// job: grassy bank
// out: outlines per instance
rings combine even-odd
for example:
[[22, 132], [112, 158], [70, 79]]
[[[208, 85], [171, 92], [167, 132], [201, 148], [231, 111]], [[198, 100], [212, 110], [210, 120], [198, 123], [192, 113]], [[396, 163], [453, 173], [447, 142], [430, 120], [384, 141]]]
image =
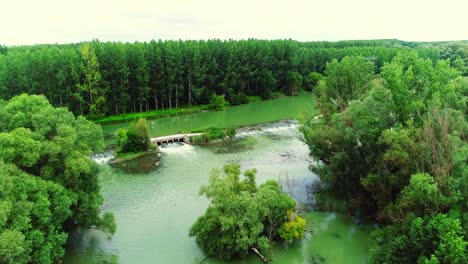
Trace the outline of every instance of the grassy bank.
[[155, 148], [153, 148], [147, 151], [136, 152], [120, 153], [116, 153], [115, 159], [112, 160], [111, 163], [117, 163], [130, 160], [137, 158], [138, 158], [149, 153], [152, 153], [157, 151], [157, 149]]
[[[94, 122], [98, 124], [105, 124], [121, 122], [130, 121], [135, 120], [140, 118], [151, 119], [156, 119], [158, 118], [175, 116], [191, 114], [195, 113], [209, 110], [209, 105], [197, 105], [195, 106], [183, 106], [179, 108], [166, 109], [162, 110], [153, 110], [145, 112], [133, 113], [118, 114], [104, 117], [92, 120]], [[259, 96], [248, 96], [248, 103], [262, 101], [262, 98]], [[273, 98], [278, 98], [285, 95], [277, 92]]]
[[202, 135], [195, 137], [191, 138], [191, 142], [197, 144], [201, 144], [208, 143], [214, 140], [225, 139], [226, 137], [231, 138], [235, 136], [236, 130], [235, 132], [235, 128], [219, 128], [211, 127], [206, 129], [200, 130], [195, 130], [191, 132], [194, 133], [203, 133]]
[[186, 106], [184, 107], [160, 110], [154, 110], [145, 112], [135, 113], [128, 113], [108, 116], [99, 118], [92, 121], [98, 124], [104, 124], [118, 122], [130, 121], [135, 120], [140, 118], [151, 119], [174, 116], [190, 114], [200, 112], [208, 109], [208, 105], [198, 105], [196, 106]]

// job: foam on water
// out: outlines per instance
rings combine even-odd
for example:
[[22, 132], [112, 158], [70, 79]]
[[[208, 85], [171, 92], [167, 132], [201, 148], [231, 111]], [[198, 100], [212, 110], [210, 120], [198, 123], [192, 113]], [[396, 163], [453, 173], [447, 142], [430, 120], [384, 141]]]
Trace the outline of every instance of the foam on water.
[[188, 156], [194, 153], [194, 146], [185, 143], [179, 142], [174, 143], [164, 144], [165, 145], [159, 147], [159, 151], [163, 153], [173, 155]]
[[236, 132], [236, 137], [239, 138], [245, 137], [261, 133], [275, 133], [289, 131], [293, 131], [297, 129], [299, 125], [295, 122], [291, 121], [286, 121], [288, 122], [277, 122], [261, 126], [250, 127], [237, 129]]
[[114, 156], [112, 152], [108, 151], [109, 152], [99, 153], [94, 154], [90, 157], [98, 164], [107, 164], [110, 160], [114, 158]]

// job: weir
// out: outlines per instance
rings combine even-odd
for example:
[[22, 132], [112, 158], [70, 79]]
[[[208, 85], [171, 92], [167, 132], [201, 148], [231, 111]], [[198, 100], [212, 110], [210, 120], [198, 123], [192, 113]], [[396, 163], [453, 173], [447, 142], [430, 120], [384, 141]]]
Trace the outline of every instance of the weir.
[[165, 143], [182, 142], [189, 144], [190, 144], [190, 138], [202, 135], [204, 133], [190, 133], [186, 134], [176, 134], [172, 135], [164, 136], [159, 137], [151, 138], [151, 142], [154, 144], [159, 146]]

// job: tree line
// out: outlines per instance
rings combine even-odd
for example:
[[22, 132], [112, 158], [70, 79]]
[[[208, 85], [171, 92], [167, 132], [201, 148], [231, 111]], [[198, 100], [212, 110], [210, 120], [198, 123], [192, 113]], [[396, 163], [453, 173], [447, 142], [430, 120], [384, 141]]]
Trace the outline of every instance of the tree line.
[[335, 60], [327, 64], [324, 77], [314, 89], [315, 98], [322, 115], [318, 117], [307, 117], [302, 120], [303, 141], [308, 144], [311, 155], [321, 161], [312, 168], [320, 177], [324, 190], [331, 190], [349, 199], [351, 208], [359, 208], [362, 215], [376, 219], [384, 227], [372, 231], [369, 254], [371, 263], [467, 263], [467, 252], [468, 210], [466, 201], [468, 197], [468, 156], [467, 87], [463, 86], [461, 71], [448, 59], [435, 62], [421, 57], [411, 51], [404, 51], [394, 57], [391, 62], [383, 65], [378, 76], [374, 74], [373, 63], [361, 57], [345, 57], [341, 61]]
[[54, 106], [64, 106], [76, 114], [87, 115], [92, 118], [121, 113], [136, 112], [158, 109], [177, 108], [181, 105], [207, 104], [213, 94], [222, 95], [233, 105], [247, 102], [246, 96], [254, 95], [269, 98], [276, 92], [291, 94], [297, 93], [297, 79], [304, 78], [312, 72], [323, 73], [327, 62], [347, 56], [361, 56], [374, 63], [374, 69], [377, 73], [383, 64], [390, 61], [401, 50], [414, 49], [422, 56], [434, 61], [440, 58], [439, 50], [433, 47], [410, 47], [397, 40], [352, 41], [330, 42], [299, 42], [291, 40], [259, 40], [252, 39], [237, 41], [208, 40], [204, 41], [154, 41], [139, 43], [102, 42], [98, 41], [61, 45], [43, 45], [4, 47], [0, 48], [0, 98], [7, 99], [22, 93], [45, 95]]

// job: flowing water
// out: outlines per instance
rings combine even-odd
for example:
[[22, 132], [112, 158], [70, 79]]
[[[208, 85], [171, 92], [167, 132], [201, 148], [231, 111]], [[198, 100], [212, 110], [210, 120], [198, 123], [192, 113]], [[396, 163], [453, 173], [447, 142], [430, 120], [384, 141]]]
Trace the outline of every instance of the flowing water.
[[[113, 212], [116, 218], [117, 233], [110, 239], [98, 230], [85, 230], [71, 234], [64, 263], [142, 263], [200, 263], [205, 257], [193, 238], [188, 237], [189, 228], [206, 209], [208, 202], [204, 197], [197, 196], [200, 185], [208, 184], [210, 168], [219, 168], [224, 164], [230, 162], [239, 162], [243, 169], [257, 167], [257, 184], [261, 183], [268, 179], [277, 179], [286, 175], [293, 176], [303, 184], [294, 191], [294, 197], [300, 201], [306, 198], [304, 185], [318, 179], [308, 168], [310, 161], [307, 146], [296, 138], [297, 132], [295, 122], [282, 122], [260, 127], [238, 130], [237, 140], [218, 143], [207, 146], [196, 146], [177, 143], [166, 146], [160, 149], [162, 155], [134, 161], [126, 166], [138, 168], [150, 162], [150, 169], [136, 172], [132, 169], [126, 170], [102, 164], [102, 172], [100, 176], [105, 203], [104, 209]], [[371, 226], [365, 224], [355, 225], [351, 218], [338, 212], [313, 212], [302, 213], [307, 222], [307, 229], [312, 230], [309, 237], [291, 245], [276, 245], [272, 251], [273, 263], [366, 263]], [[202, 263], [262, 263], [257, 256], [251, 256], [241, 260], [223, 261], [209, 258]]]
[[[254, 102], [247, 104], [229, 107], [222, 111], [212, 111], [180, 116], [162, 118], [149, 121], [149, 133], [151, 137], [168, 135], [180, 132], [185, 133], [210, 127], [226, 128], [237, 127], [266, 123], [281, 120], [296, 118], [300, 113], [305, 111], [310, 114], [316, 113], [315, 104], [311, 93], [303, 92], [297, 96]], [[102, 126], [104, 136], [108, 144], [112, 143], [115, 138], [115, 135], [118, 129], [127, 126], [127, 123], [117, 123], [115, 124], [107, 124]]]

